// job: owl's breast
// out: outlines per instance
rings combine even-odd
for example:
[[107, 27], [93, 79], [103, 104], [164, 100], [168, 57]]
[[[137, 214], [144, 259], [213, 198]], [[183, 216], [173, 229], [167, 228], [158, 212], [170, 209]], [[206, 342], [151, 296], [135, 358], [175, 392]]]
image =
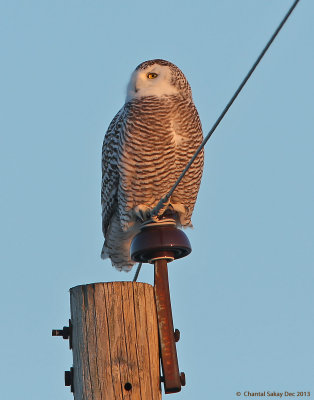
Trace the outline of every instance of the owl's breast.
[[[124, 127], [121, 131], [118, 166], [120, 175], [119, 186], [119, 210], [124, 216], [141, 203], [150, 207], [154, 207], [160, 199], [168, 192], [202, 140], [202, 134], [197, 112], [193, 104], [181, 99], [148, 97], [128, 103], [127, 116], [124, 120]], [[182, 186], [178, 193], [185, 189]]]

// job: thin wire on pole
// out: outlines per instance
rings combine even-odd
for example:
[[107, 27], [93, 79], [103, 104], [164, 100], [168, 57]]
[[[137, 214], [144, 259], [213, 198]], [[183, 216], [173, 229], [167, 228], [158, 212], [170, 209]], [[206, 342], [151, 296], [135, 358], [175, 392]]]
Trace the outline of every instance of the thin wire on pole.
[[152, 216], [157, 216], [159, 212], [167, 202], [177, 187], [192, 164], [195, 160], [214, 132], [243, 88], [251, 76], [265, 54], [282, 28], [289, 17], [300, 0], [296, 0], [292, 5], [277, 28], [264, 48], [251, 68], [232, 97], [220, 115], [207, 135], [187, 165], [184, 169], [179, 177], [173, 186], [163, 199], [162, 197], [152, 212]]
[[142, 262], [140, 262], [137, 267], [133, 280], [133, 282], [136, 282], [140, 271], [142, 266]]

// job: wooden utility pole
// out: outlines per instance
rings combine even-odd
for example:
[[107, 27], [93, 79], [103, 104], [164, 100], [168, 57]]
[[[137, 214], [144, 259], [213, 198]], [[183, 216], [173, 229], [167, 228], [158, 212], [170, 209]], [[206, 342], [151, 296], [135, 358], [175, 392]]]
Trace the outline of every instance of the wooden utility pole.
[[[185, 376], [179, 369], [175, 342], [179, 340], [180, 332], [173, 328], [171, 305], [169, 288], [167, 263], [187, 255], [191, 252], [190, 244], [185, 234], [175, 226], [175, 220], [167, 218], [157, 223], [145, 224], [132, 241], [130, 252], [134, 261], [154, 264], [154, 287], [146, 283], [122, 282], [97, 283], [78, 286], [70, 289], [71, 315], [69, 326], [52, 332], [53, 336], [61, 336], [65, 339], [70, 339], [69, 345], [73, 352], [73, 366], [70, 371], [65, 371], [65, 385], [71, 387], [75, 400], [161, 400], [160, 382], [163, 381], [165, 393], [178, 393], [185, 384]], [[160, 377], [160, 363], [164, 375]]]
[[116, 400], [120, 399], [153, 400], [161, 400], [158, 331], [154, 291], [150, 284], [131, 282], [112, 282], [77, 286], [70, 290], [71, 304], [72, 337], [73, 357], [72, 383], [75, 400]]

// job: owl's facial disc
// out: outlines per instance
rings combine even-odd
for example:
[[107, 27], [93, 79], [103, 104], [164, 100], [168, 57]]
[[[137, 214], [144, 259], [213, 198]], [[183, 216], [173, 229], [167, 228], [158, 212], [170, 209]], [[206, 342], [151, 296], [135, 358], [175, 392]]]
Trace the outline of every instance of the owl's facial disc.
[[161, 97], [168, 95], [173, 95], [178, 93], [178, 89], [171, 83], [171, 71], [169, 67], [157, 64], [155, 64], [148, 67], [144, 70], [140, 69], [133, 72], [127, 90], [127, 96], [126, 101], [129, 101], [133, 99], [138, 99], [144, 97], [150, 96]]

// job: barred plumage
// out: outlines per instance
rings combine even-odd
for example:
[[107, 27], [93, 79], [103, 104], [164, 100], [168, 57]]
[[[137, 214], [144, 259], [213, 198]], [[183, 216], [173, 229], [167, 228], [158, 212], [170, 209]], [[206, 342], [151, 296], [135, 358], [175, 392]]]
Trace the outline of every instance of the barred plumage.
[[[101, 258], [110, 258], [113, 265], [120, 270], [130, 270], [134, 263], [130, 258], [129, 250], [132, 239], [139, 230], [142, 220], [149, 216], [149, 212], [170, 189], [203, 140], [200, 120], [192, 99], [190, 85], [181, 71], [173, 64], [164, 60], [150, 60], [139, 65], [132, 75], [128, 88], [126, 103], [111, 122], [104, 140], [102, 156], [102, 191], [101, 195], [103, 226], [105, 241]], [[170, 199], [169, 207], [176, 213], [177, 224], [184, 227], [191, 226], [191, 218], [201, 179], [203, 164], [203, 151], [192, 165]]]

